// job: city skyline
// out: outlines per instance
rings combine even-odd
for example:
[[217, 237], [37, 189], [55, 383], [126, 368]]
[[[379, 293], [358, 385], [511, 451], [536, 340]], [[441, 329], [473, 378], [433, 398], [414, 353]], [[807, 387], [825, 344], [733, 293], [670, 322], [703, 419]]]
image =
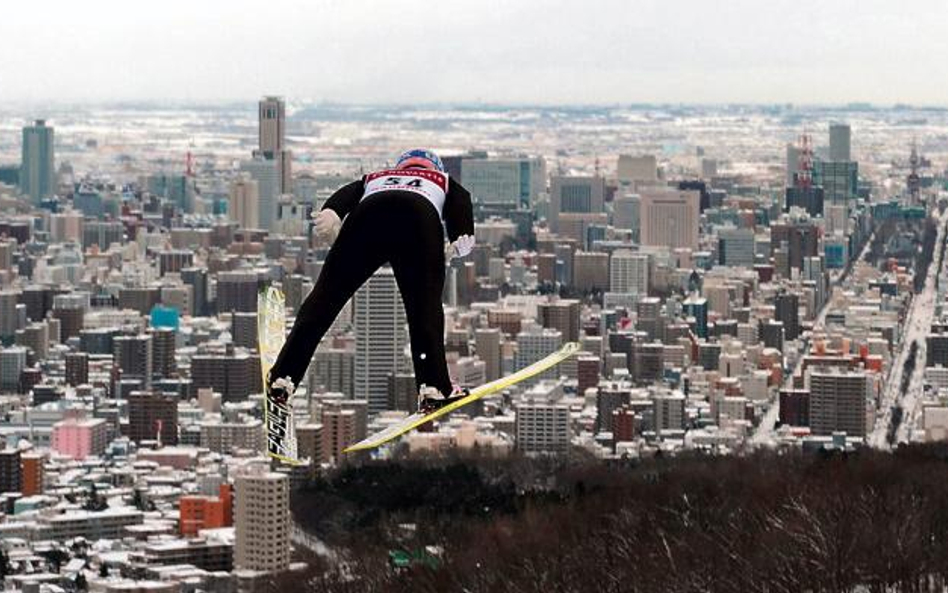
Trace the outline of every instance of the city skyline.
[[[277, 2], [263, 17], [253, 2], [187, 4], [175, 1], [132, 13], [111, 0], [100, 0], [80, 6], [62, 5], [52, 12], [43, 6], [22, 4], [8, 9], [10, 22], [35, 23], [28, 27], [13, 27], [0, 41], [0, 55], [21, 56], [0, 68], [0, 103], [140, 101], [197, 103], [240, 100], [267, 92], [304, 101], [383, 104], [478, 103], [491, 104], [752, 103], [843, 104], [850, 103], [948, 105], [948, 97], [931, 83], [947, 68], [937, 58], [948, 46], [938, 26], [946, 7], [934, 1], [916, 3], [912, 14], [883, 2], [792, 3], [780, 1], [764, 5], [744, 0], [714, 7], [683, 0], [672, 2], [600, 2], [593, 9], [564, 2], [520, 2], [510, 5], [461, 0], [410, 12], [395, 4]], [[391, 82], [394, 70], [424, 79]], [[64, 40], [72, 39], [70, 52], [59, 51]]]

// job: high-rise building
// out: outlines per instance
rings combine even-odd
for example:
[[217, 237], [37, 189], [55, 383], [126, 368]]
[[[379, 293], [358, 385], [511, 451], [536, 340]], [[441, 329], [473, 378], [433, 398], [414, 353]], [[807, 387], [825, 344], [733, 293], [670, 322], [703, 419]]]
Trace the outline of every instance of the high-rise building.
[[653, 404], [653, 414], [654, 428], [656, 432], [664, 430], [681, 430], [685, 425], [685, 396], [679, 392], [674, 394], [656, 396], [652, 398]]
[[235, 349], [230, 344], [224, 353], [207, 352], [193, 355], [191, 361], [191, 375], [193, 389], [210, 388], [221, 394], [223, 401], [245, 401], [250, 394], [259, 392], [262, 388], [262, 380], [259, 364], [259, 356], [242, 349]]
[[20, 346], [13, 346], [0, 349], [0, 392], [17, 393], [20, 387], [20, 378], [21, 372], [27, 367], [27, 348]]
[[609, 271], [609, 254], [595, 251], [577, 251], [573, 257], [573, 265], [572, 284], [578, 291], [598, 291], [605, 292], [609, 287], [610, 282]]
[[325, 454], [323, 448], [323, 425], [318, 423], [297, 424], [296, 430], [298, 453], [300, 459], [310, 459], [314, 465], [330, 461], [324, 458]]
[[775, 296], [775, 319], [783, 323], [784, 335], [785, 339], [790, 340], [794, 340], [800, 335], [799, 306], [799, 295], [792, 293], [782, 293]]
[[82, 419], [70, 418], [54, 423], [51, 439], [51, 448], [59, 454], [80, 460], [90, 456], [100, 456], [104, 454], [108, 445], [109, 427], [107, 421], [102, 418], [92, 418]]
[[42, 494], [44, 490], [45, 474], [45, 463], [46, 455], [30, 450], [21, 452], [21, 478], [22, 482], [21, 489], [22, 496], [32, 496]]
[[620, 186], [628, 186], [633, 185], [639, 182], [653, 182], [657, 180], [657, 158], [653, 155], [632, 156], [630, 155], [619, 155], [617, 165], [617, 178]]
[[54, 296], [52, 312], [54, 317], [60, 321], [60, 341], [64, 342], [72, 337], [78, 336], [84, 325], [85, 312], [89, 307], [90, 300], [88, 293], [69, 293]]
[[236, 476], [234, 485], [236, 502], [234, 510], [234, 522], [236, 533], [234, 565], [237, 569], [267, 572], [288, 569], [290, 557], [290, 524], [289, 505], [290, 479], [285, 473], [270, 472], [266, 466], [255, 465], [245, 469]]
[[135, 336], [116, 336], [113, 341], [115, 366], [122, 371], [123, 378], [141, 380], [143, 385], [148, 386], [151, 382], [153, 374], [153, 341], [151, 335], [143, 334]]
[[201, 447], [205, 447], [216, 453], [228, 454], [237, 449], [256, 451], [263, 451], [265, 445], [263, 425], [262, 421], [255, 419], [239, 422], [233, 422], [214, 419], [203, 421], [200, 426], [200, 441]]
[[65, 354], [65, 378], [67, 385], [75, 387], [89, 382], [89, 355], [85, 352], [70, 352]]
[[552, 229], [556, 232], [560, 231], [560, 216], [564, 214], [598, 214], [604, 212], [605, 186], [604, 178], [596, 176], [591, 177], [575, 176], [555, 176], [551, 178], [550, 197], [550, 210], [549, 219]]
[[864, 372], [842, 372], [837, 369], [827, 369], [816, 371], [811, 371], [809, 377], [810, 399], [810, 424], [811, 432], [816, 435], [829, 435], [836, 431], [844, 431], [850, 436], [865, 437], [869, 423], [871, 404], [871, 377]]
[[725, 228], [718, 231], [719, 263], [725, 266], [740, 266], [752, 268], [755, 262], [755, 235], [753, 229], [735, 228]]
[[631, 241], [637, 244], [640, 240], [640, 217], [641, 197], [636, 194], [618, 195], [613, 201], [613, 226], [617, 229], [629, 230], [631, 233]]
[[176, 363], [175, 359], [176, 351], [176, 332], [173, 328], [159, 327], [149, 329], [149, 334], [152, 339], [153, 376], [157, 378], [170, 378], [176, 376]]
[[221, 272], [217, 276], [217, 313], [224, 313], [233, 311], [244, 312], [257, 312], [257, 297], [258, 277], [257, 273], [253, 271], [234, 270]]
[[516, 405], [515, 425], [516, 447], [518, 451], [529, 454], [564, 454], [568, 452], [570, 441], [569, 408], [566, 404], [546, 402], [530, 401]]
[[823, 188], [825, 202], [829, 203], [846, 204], [857, 197], [858, 181], [858, 163], [850, 161], [815, 161], [813, 171], [813, 184]]
[[694, 319], [694, 329], [695, 333], [698, 337], [705, 338], [708, 336], [708, 302], [706, 298], [695, 295], [690, 295], [682, 304], [683, 313], [688, 317]]
[[27, 126], [22, 129], [22, 156], [19, 180], [21, 192], [28, 197], [35, 203], [53, 195], [56, 190], [56, 180], [54, 150], [54, 130], [52, 126], [47, 126], [44, 120], [36, 120], [33, 126]]
[[0, 293], [0, 343], [5, 344], [9, 344], [13, 343], [18, 326], [18, 318], [17, 309], [20, 293], [13, 290], [2, 290]]
[[[245, 174], [256, 184], [257, 192], [257, 228], [268, 230], [274, 230], [277, 217], [277, 211], [280, 194], [280, 171], [278, 162], [258, 156], [250, 160], [243, 161], [240, 166], [241, 173]], [[252, 197], [245, 193], [244, 198]]]
[[286, 112], [284, 99], [278, 97], [268, 96], [260, 100], [258, 104], [259, 123], [258, 150], [254, 154], [275, 162], [278, 173], [278, 185], [277, 190], [280, 194], [292, 192], [292, 173], [291, 169], [292, 155], [291, 151], [286, 150]]
[[558, 330], [565, 341], [578, 341], [580, 333], [580, 322], [581, 304], [579, 300], [573, 299], [564, 299], [551, 302], [538, 304], [538, 320], [544, 328]]
[[700, 193], [696, 191], [661, 188], [641, 191], [641, 241], [642, 245], [664, 246], [670, 248], [686, 248], [697, 249], [699, 244]]
[[524, 157], [508, 159], [493, 159], [464, 157], [461, 161], [461, 168], [465, 186], [469, 191], [476, 202], [492, 206], [505, 206], [512, 209], [533, 207], [538, 197], [546, 188], [546, 174], [545, 161], [541, 158], [532, 158]]
[[500, 330], [496, 328], [480, 328], [475, 331], [475, 349], [477, 357], [484, 361], [485, 365], [485, 376], [487, 381], [492, 381], [500, 378], [502, 371], [502, 353], [501, 348], [502, 334]]
[[232, 182], [229, 195], [228, 212], [229, 219], [238, 223], [241, 228], [250, 229], [260, 228], [260, 212], [258, 183], [245, 173]]
[[322, 436], [323, 436], [322, 449], [324, 460], [339, 463], [343, 457], [343, 450], [351, 444], [356, 442], [357, 426], [356, 410], [350, 409], [344, 409], [337, 407], [331, 407], [321, 412], [321, 419], [323, 427]]
[[17, 493], [21, 492], [22, 480], [21, 451], [17, 449], [0, 449], [0, 493]]
[[835, 123], [829, 125], [829, 160], [836, 162], [843, 162], [851, 160], [851, 127], [847, 124]]
[[355, 351], [347, 348], [338, 348], [322, 347], [317, 349], [310, 368], [311, 392], [314, 392], [317, 386], [321, 386], [324, 391], [343, 393], [347, 397], [354, 397], [354, 383]]
[[[559, 330], [533, 327], [518, 333], [516, 339], [517, 343], [516, 368], [523, 368], [544, 358], [555, 351], [562, 345], [563, 335]], [[524, 385], [530, 385], [542, 379], [553, 379], [559, 376], [559, 369], [555, 367], [542, 373], [531, 379], [524, 381]]]
[[175, 397], [155, 392], [132, 392], [128, 398], [128, 411], [129, 419], [127, 436], [136, 443], [146, 440], [157, 440], [164, 445], [176, 445], [178, 441], [178, 418], [177, 401]]
[[806, 220], [775, 223], [771, 225], [771, 249], [775, 252], [779, 249], [785, 250], [786, 256], [786, 267], [781, 266], [778, 271], [785, 276], [789, 276], [793, 267], [802, 270], [805, 258], [817, 256], [819, 247], [819, 229], [813, 222]]
[[610, 291], [617, 293], [647, 295], [649, 286], [649, 259], [647, 255], [633, 252], [629, 250], [617, 250], [611, 255], [610, 270]]
[[356, 293], [354, 299], [354, 323], [356, 343], [354, 378], [354, 398], [368, 401], [370, 413], [375, 413], [384, 410], [387, 405], [388, 374], [405, 372], [410, 369], [410, 361], [403, 355], [408, 342], [407, 322], [404, 307], [391, 267], [385, 266], [373, 275]]

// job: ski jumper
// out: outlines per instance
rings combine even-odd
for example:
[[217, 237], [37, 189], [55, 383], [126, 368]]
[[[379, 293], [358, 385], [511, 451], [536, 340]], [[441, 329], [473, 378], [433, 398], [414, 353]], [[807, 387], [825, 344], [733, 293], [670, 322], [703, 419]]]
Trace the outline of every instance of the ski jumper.
[[327, 201], [323, 209], [332, 209], [344, 222], [326, 258], [314, 288], [301, 306], [284, 346], [270, 372], [271, 381], [288, 376], [295, 387], [300, 384], [318, 344], [342, 308], [355, 292], [378, 268], [387, 263], [391, 265], [406, 311], [416, 385], [434, 387], [447, 397], [452, 391], [444, 350], [444, 317], [441, 300], [445, 275], [444, 233], [452, 243], [462, 235], [475, 235], [470, 193], [445, 173], [424, 169], [392, 169], [372, 173], [337, 190]]

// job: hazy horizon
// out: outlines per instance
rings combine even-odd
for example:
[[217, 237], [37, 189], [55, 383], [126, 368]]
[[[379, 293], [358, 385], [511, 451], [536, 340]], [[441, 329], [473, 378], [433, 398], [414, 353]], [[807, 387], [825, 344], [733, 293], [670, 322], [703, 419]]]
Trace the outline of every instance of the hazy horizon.
[[948, 6], [936, 0], [913, 2], [913, 11], [879, 0], [821, 3], [811, 0], [761, 2], [738, 0], [720, 6], [689, 0], [624, 2], [612, 0], [583, 4], [561, 0], [524, 0], [517, 2], [449, 0], [423, 8], [362, 0], [328, 0], [318, 3], [278, 0], [263, 5], [247, 0], [193, 3], [173, 0], [146, 7], [109, 0], [92, 0], [81, 3], [22, 3], [5, 8], [5, 20], [12, 24], [0, 39], [0, 104], [174, 102], [187, 104], [245, 102], [267, 93], [302, 102], [381, 105], [400, 104], [566, 105], [658, 104], [839, 105], [858, 103], [948, 106], [948, 95], [937, 82], [948, 72], [944, 59], [948, 45], [941, 26], [948, 16]]

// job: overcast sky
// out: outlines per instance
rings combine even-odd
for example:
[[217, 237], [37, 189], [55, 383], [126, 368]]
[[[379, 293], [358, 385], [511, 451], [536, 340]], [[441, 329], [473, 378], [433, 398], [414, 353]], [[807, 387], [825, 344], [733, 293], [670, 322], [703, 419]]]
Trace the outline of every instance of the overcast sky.
[[346, 0], [120, 0], [9, 0], [0, 8], [0, 102], [155, 100], [205, 101], [254, 99], [263, 94], [281, 94], [292, 100], [383, 103], [401, 102], [580, 103], [683, 102], [691, 103], [746, 102], [842, 103], [854, 101], [948, 105], [948, 3], [943, 0], [445, 0], [436, 1]]

